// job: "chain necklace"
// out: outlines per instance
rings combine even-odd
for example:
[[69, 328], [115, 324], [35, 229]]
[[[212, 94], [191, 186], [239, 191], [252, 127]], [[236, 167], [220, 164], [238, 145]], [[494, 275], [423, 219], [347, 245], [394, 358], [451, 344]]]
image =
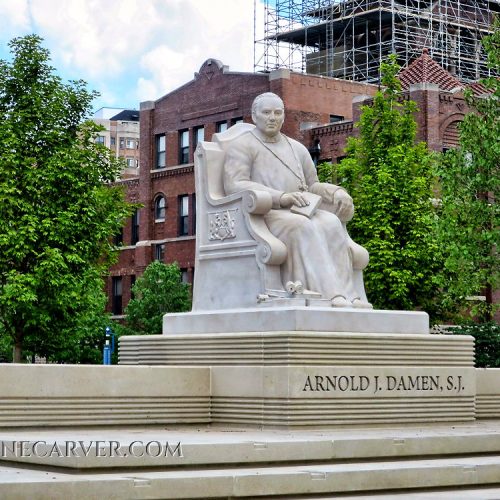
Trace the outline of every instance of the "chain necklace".
[[[300, 176], [281, 158], [261, 139], [252, 131], [252, 135], [277, 159], [299, 180], [299, 191], [307, 191], [308, 187], [305, 181], [305, 177]], [[295, 151], [292, 146], [287, 136], [280, 134], [284, 137], [290, 148], [294, 157], [300, 172], [302, 172], [302, 167], [300, 162]]]

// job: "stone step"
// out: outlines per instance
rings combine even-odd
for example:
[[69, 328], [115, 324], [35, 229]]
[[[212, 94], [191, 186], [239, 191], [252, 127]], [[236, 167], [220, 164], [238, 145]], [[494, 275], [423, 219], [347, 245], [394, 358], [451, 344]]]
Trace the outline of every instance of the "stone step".
[[424, 491], [413, 492], [409, 490], [402, 490], [389, 492], [385, 491], [372, 494], [359, 494], [357, 493], [345, 495], [336, 495], [333, 497], [324, 494], [311, 496], [294, 496], [286, 496], [287, 500], [323, 500], [331, 498], [335, 498], [335, 500], [496, 500], [500, 499], [500, 487], [482, 487], [470, 488], [466, 487], [457, 489], [453, 488], [427, 489]]
[[305, 495], [385, 491], [406, 488], [410, 489], [448, 487], [459, 488], [498, 483], [500, 476], [500, 456], [471, 456], [413, 460], [357, 462], [352, 463], [247, 467], [239, 468], [166, 469], [154, 471], [131, 471], [100, 473], [95, 472], [77, 473], [32, 470], [0, 467], [0, 497], [12, 499], [21, 498], [49, 499], [96, 498], [176, 499], [183, 498], [201, 499], [216, 498], [271, 498], [278, 495]]
[[142, 468], [236, 466], [248, 467], [262, 462], [279, 466], [295, 462], [306, 464], [311, 462], [332, 464], [349, 461], [408, 459], [419, 457], [461, 456], [480, 454], [500, 455], [500, 420], [488, 420], [469, 424], [379, 427], [363, 429], [341, 428], [330, 430], [287, 431], [283, 430], [243, 430], [202, 426], [131, 428], [27, 430], [20, 429], [0, 431], [0, 461], [84, 470], [93, 469], [125, 468], [138, 470]]
[[[5, 430], [0, 433], [0, 498], [68, 499], [99, 498], [113, 499], [240, 498], [272, 498], [276, 496], [308, 498], [370, 498], [485, 499], [500, 498], [497, 494], [500, 481], [500, 420], [488, 420], [469, 424], [380, 427], [363, 429], [343, 428], [321, 431], [250, 430], [217, 428], [207, 426], [193, 427], [104, 428], [35, 430]], [[134, 441], [142, 444], [135, 449], [136, 454], [125, 457], [109, 456], [110, 445], [117, 442], [125, 451]], [[153, 442], [170, 444], [170, 454], [158, 457], [153, 446], [149, 455], [144, 453], [145, 445]], [[88, 453], [84, 456], [68, 456], [66, 445], [80, 441]], [[24, 443], [25, 452], [13, 457], [9, 452], [13, 443]], [[25, 456], [34, 442], [39, 442], [39, 456]], [[107, 456], [96, 452], [96, 443], [102, 449], [107, 449]]]

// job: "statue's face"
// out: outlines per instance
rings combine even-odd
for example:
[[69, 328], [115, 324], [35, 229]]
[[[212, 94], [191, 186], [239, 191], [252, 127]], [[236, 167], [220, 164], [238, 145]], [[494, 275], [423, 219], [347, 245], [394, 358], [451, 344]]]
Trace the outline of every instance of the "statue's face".
[[252, 117], [257, 129], [267, 136], [274, 136], [280, 132], [284, 119], [284, 110], [282, 101], [274, 97], [263, 97], [258, 103]]

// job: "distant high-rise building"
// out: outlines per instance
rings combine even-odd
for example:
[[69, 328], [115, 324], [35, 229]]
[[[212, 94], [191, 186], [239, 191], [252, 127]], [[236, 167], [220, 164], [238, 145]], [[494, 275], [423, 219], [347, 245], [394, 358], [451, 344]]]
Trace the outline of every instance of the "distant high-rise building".
[[97, 140], [111, 149], [115, 154], [117, 158], [123, 158], [126, 164], [122, 173], [121, 178], [125, 179], [138, 176], [139, 168], [139, 140], [140, 136], [139, 117], [139, 111], [135, 110], [129, 110], [122, 108], [101, 108], [93, 115], [93, 121], [106, 129], [98, 134]]
[[262, 50], [256, 50], [255, 69], [269, 71], [282, 67], [317, 75], [374, 83], [378, 82], [380, 62], [390, 53], [396, 53], [399, 63], [405, 66], [421, 54], [423, 48], [427, 48], [434, 61], [463, 82], [472, 82], [489, 74], [480, 40], [490, 33], [494, 15], [500, 12], [500, 0], [266, 0], [264, 38], [255, 42]]

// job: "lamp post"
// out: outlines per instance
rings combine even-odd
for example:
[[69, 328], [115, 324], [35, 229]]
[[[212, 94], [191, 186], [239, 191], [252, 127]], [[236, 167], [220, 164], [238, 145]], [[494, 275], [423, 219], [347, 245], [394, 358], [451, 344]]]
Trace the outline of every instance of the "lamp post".
[[115, 337], [111, 329], [108, 325], [105, 330], [105, 344], [103, 350], [103, 365], [111, 365], [111, 356], [114, 351], [115, 345]]

